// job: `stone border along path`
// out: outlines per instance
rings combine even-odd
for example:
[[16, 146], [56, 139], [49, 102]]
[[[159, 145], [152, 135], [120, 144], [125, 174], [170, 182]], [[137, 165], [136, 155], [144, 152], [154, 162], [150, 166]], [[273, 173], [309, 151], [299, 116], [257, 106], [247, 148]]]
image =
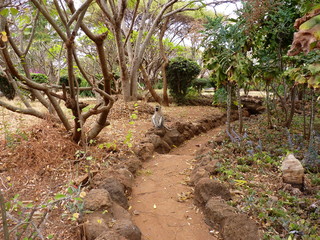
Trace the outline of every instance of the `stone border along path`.
[[[94, 240], [207, 240], [214, 240], [217, 232], [210, 230], [214, 227], [220, 230], [224, 239], [233, 240], [255, 240], [258, 232], [255, 223], [248, 227], [245, 222], [250, 222], [246, 215], [236, 213], [231, 209], [227, 209], [226, 215], [224, 210], [226, 205], [221, 199], [228, 200], [231, 196], [225, 185], [206, 177], [207, 172], [202, 170], [199, 179], [199, 168], [194, 157], [195, 147], [207, 142], [214, 135], [218, 133], [219, 129], [213, 129], [225, 123], [227, 114], [209, 116], [195, 123], [176, 123], [170, 130], [152, 130], [147, 133], [145, 138], [134, 149], [136, 155], [140, 160], [133, 158], [127, 160], [124, 165], [117, 168], [100, 171], [92, 179], [93, 188], [84, 199], [84, 213], [79, 220], [80, 226], [80, 234], [79, 239]], [[205, 216], [192, 202], [193, 189], [187, 185], [191, 172], [197, 177], [191, 176], [195, 185], [195, 201], [201, 209], [205, 211]], [[140, 168], [140, 174], [134, 182], [134, 175]], [[231, 120], [237, 120], [237, 113], [232, 113]], [[206, 133], [185, 143], [185, 141], [202, 133]], [[223, 211], [216, 211], [215, 206], [221, 206]], [[131, 195], [131, 201], [129, 204], [126, 195]], [[160, 155], [155, 153], [169, 153], [171, 149], [171, 154]], [[248, 229], [252, 238], [247, 235]], [[204, 216], [206, 221], [207, 225], [203, 221]], [[234, 223], [233, 219], [240, 220]], [[242, 230], [237, 232], [236, 228]], [[144, 168], [141, 171], [141, 164]], [[197, 168], [191, 171], [194, 166]], [[217, 196], [222, 197], [216, 200]]]
[[188, 141], [178, 148], [174, 149], [168, 154], [156, 155], [150, 160], [143, 164], [143, 169], [140, 176], [136, 177], [130, 203], [133, 216], [132, 220], [142, 231], [142, 240], [213, 240], [218, 238], [212, 235], [214, 229], [205, 224], [202, 211], [193, 204], [192, 194], [193, 190], [186, 182], [191, 171], [192, 163], [195, 156], [194, 146], [199, 146], [209, 140], [211, 136], [219, 133], [220, 129], [214, 129], [204, 134], [196, 137]]

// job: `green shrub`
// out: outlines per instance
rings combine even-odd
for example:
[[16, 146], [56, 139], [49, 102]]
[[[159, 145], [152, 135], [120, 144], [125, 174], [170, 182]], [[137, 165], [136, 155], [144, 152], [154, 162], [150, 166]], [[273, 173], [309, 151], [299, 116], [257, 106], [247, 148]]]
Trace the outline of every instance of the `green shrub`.
[[[94, 97], [94, 93], [90, 90], [81, 90], [80, 92], [80, 96], [85, 97]], [[89, 83], [87, 81], [83, 80], [82, 80], [80, 84], [80, 87], [90, 87]]]
[[202, 89], [206, 87], [211, 87], [212, 85], [211, 86], [211, 81], [207, 78], [197, 78], [192, 81], [192, 87], [198, 91], [198, 93], [201, 93]]
[[168, 82], [168, 86], [171, 94], [177, 103], [182, 103], [188, 91], [188, 89], [191, 85], [193, 80], [200, 72], [200, 66], [194, 61], [185, 58], [179, 57], [172, 59], [166, 69], [166, 74]]
[[[64, 84], [65, 86], [69, 86], [68, 76], [61, 76], [60, 79], [59, 84], [62, 85]], [[79, 87], [81, 84], [82, 78], [77, 76], [76, 79], [78, 83]], [[76, 81], [75, 84], [76, 86]]]
[[13, 86], [9, 81], [6, 76], [0, 74], [0, 90], [8, 100], [10, 100], [14, 99], [15, 95], [15, 90]]
[[213, 104], [225, 104], [227, 99], [227, 92], [225, 88], [222, 87], [217, 89], [216, 90], [213, 97]]
[[42, 83], [49, 83], [48, 77], [44, 74], [38, 73], [31, 73], [31, 79], [36, 82], [41, 84]]

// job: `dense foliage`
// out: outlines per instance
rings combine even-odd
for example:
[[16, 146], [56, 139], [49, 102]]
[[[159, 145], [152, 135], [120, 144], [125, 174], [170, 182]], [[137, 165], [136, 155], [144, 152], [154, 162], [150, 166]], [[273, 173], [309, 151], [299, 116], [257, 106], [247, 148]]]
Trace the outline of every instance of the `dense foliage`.
[[200, 66], [194, 61], [180, 57], [178, 57], [171, 60], [166, 70], [167, 77], [169, 86], [170, 92], [175, 99], [178, 103], [182, 103], [184, 99], [184, 98], [188, 92], [188, 88], [192, 85], [192, 82], [195, 78], [200, 72]]
[[38, 73], [32, 73], [31, 76], [32, 80], [38, 83], [49, 83], [48, 78], [49, 77], [44, 74]]

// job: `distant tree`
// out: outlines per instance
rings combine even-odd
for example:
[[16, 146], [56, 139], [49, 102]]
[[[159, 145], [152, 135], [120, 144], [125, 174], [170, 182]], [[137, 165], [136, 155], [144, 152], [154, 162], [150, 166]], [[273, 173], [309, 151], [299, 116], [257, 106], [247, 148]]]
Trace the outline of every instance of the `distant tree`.
[[197, 76], [200, 72], [200, 66], [194, 61], [185, 58], [179, 57], [172, 59], [166, 69], [166, 74], [171, 95], [174, 97], [175, 101], [179, 103], [183, 103], [183, 101], [188, 92], [188, 88], [192, 85], [192, 82]]

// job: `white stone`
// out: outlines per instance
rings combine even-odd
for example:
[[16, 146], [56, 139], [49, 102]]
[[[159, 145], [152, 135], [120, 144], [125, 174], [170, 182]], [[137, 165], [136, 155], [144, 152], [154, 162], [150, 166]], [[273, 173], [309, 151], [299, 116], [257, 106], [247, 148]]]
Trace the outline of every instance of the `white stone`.
[[287, 155], [282, 163], [281, 169], [283, 174], [283, 182], [291, 184], [300, 184], [302, 185], [304, 181], [304, 169], [301, 163], [298, 159], [295, 158], [293, 154], [288, 154], [290, 155]]

